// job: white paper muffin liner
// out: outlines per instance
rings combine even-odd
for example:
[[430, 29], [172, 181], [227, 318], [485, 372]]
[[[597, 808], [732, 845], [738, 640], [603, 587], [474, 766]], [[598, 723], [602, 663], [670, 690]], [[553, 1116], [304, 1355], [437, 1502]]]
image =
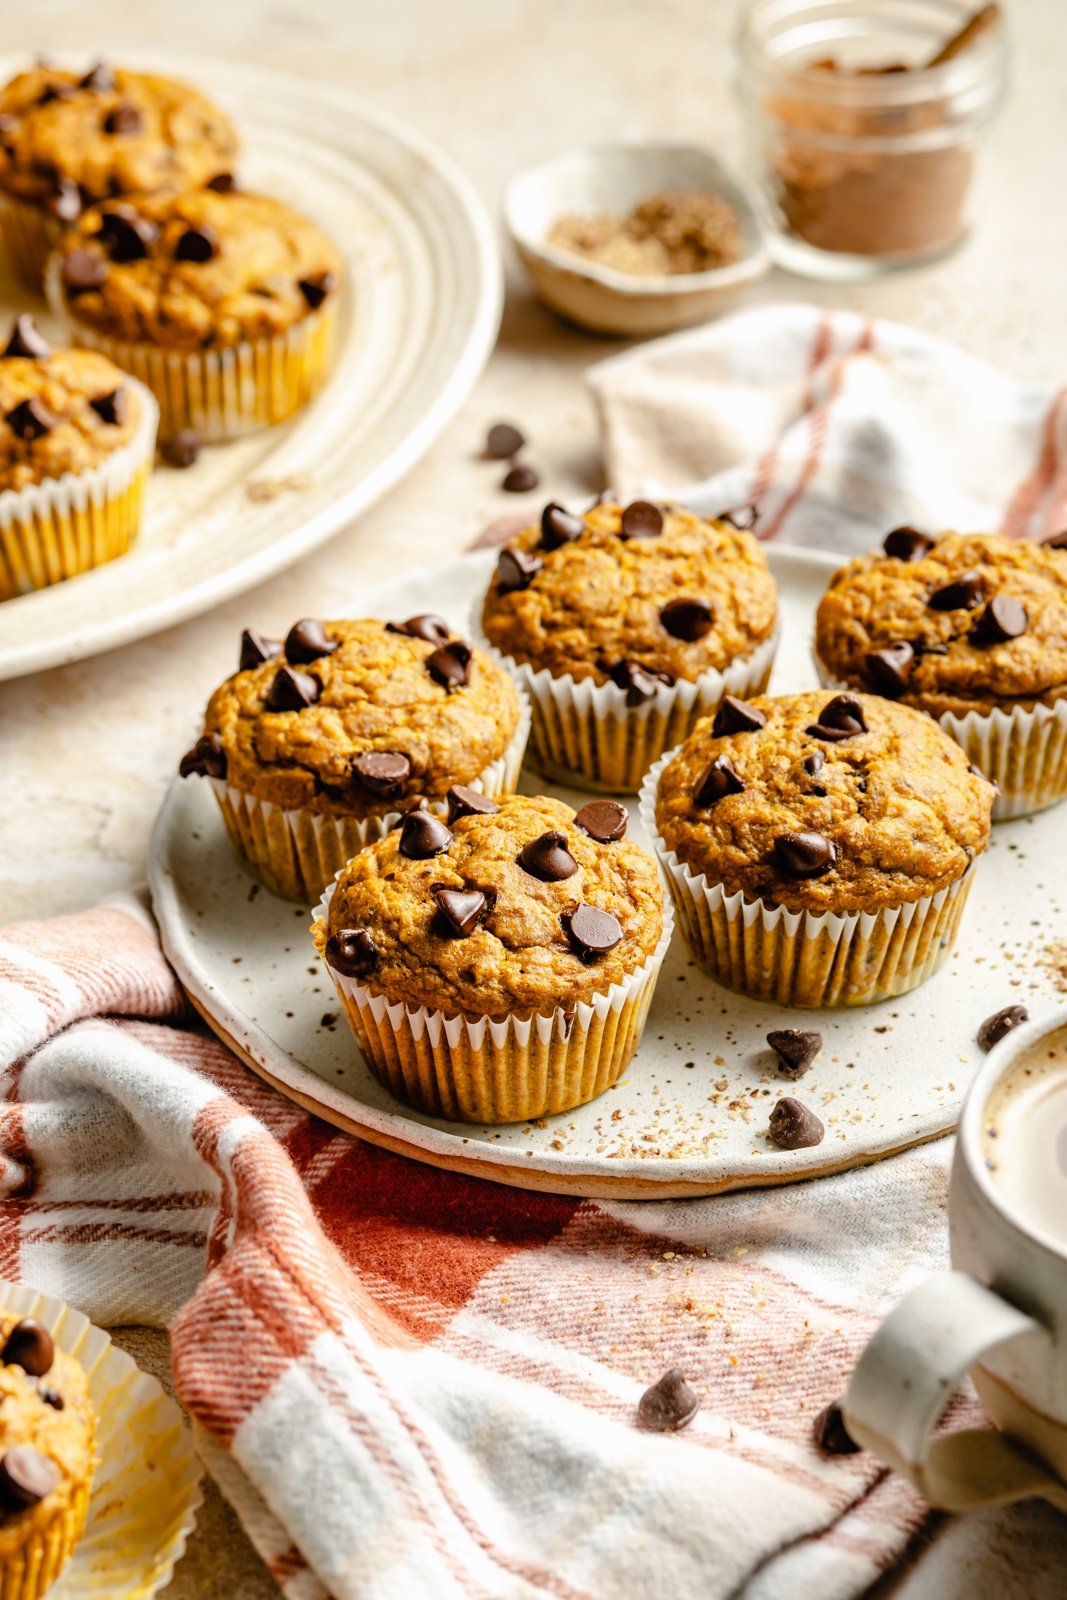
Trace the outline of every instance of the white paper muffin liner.
[[0, 493], [0, 600], [28, 593], [75, 576], [125, 553], [140, 528], [144, 487], [152, 470], [159, 412], [153, 395], [135, 379], [126, 380], [138, 403], [138, 423], [132, 439], [110, 453], [95, 467], [79, 473], [67, 473], [20, 490], [8, 489]]
[[[1047, 808], [1067, 796], [1067, 694], [1051, 705], [1039, 705], [1031, 709], [1016, 705], [1009, 712], [998, 707], [986, 712], [944, 713], [936, 719], [947, 734], [962, 747], [971, 762], [999, 788], [992, 812], [994, 822], [1012, 820]], [[813, 650], [814, 663], [821, 683], [826, 688], [849, 691], [850, 686], [832, 675]]]
[[655, 813], [660, 775], [677, 751], [670, 751], [648, 773], [641, 789], [639, 807], [641, 819], [663, 872], [685, 939], [697, 961], [716, 981], [752, 997], [796, 1007], [836, 1007], [868, 1004], [906, 993], [934, 974], [950, 953], [977, 863], [973, 860], [958, 880], [932, 895], [873, 912], [817, 913], [769, 906], [693, 873], [667, 846], [658, 829]]
[[329, 905], [337, 884], [330, 884], [315, 910], [311, 934], [364, 1056], [375, 1076], [396, 1098], [429, 1115], [475, 1124], [505, 1124], [566, 1112], [597, 1097], [619, 1079], [638, 1046], [673, 929], [672, 907], [664, 900], [662, 934], [653, 953], [621, 982], [585, 1001], [559, 1006], [549, 1013], [493, 1020], [394, 1002], [334, 970], [324, 958]]
[[576, 679], [570, 674], [556, 675], [514, 660], [489, 642], [482, 629], [480, 600], [470, 621], [475, 637], [508, 671], [529, 696], [532, 705], [531, 758], [544, 775], [579, 788], [636, 794], [647, 768], [666, 750], [684, 741], [701, 717], [714, 713], [727, 693], [743, 698], [762, 692], [768, 683], [780, 637], [780, 626], [748, 656], [734, 661], [724, 671], [710, 670], [696, 678], [659, 686], [652, 697], [633, 708], [627, 704], [627, 692], [614, 683], [598, 684], [591, 679]]
[[[284, 809], [224, 780], [209, 779], [235, 850], [266, 886], [281, 896], [311, 905], [351, 857], [367, 844], [385, 836], [403, 813], [398, 809], [362, 818], [337, 813], [328, 815], [305, 808]], [[503, 753], [467, 785], [494, 799], [516, 791], [531, 724], [530, 706], [520, 690], [518, 723]], [[440, 816], [447, 816], [447, 800], [428, 801], [428, 809]]]

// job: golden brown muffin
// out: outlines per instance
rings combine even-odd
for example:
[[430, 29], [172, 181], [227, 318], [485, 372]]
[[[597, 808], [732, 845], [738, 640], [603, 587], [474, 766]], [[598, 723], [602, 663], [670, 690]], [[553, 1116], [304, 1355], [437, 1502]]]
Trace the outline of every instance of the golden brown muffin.
[[411, 814], [386, 837], [366, 847], [345, 867], [331, 901], [324, 943], [327, 963], [389, 999], [470, 1016], [541, 1015], [591, 999], [641, 966], [657, 947], [663, 928], [661, 887], [653, 858], [621, 835], [626, 813], [615, 802], [595, 802], [578, 813], [554, 798], [512, 796], [478, 813], [455, 816], [449, 826], [423, 813]]
[[725, 701], [717, 716], [703, 721], [661, 773], [655, 816], [665, 847], [697, 875], [733, 894], [795, 911], [874, 912], [929, 896], [959, 880], [988, 843], [994, 790], [932, 718], [879, 697], [815, 691], [797, 695]]
[[994, 535], [946, 534], [935, 542], [911, 530], [896, 530], [887, 537], [887, 549], [854, 559], [835, 574], [817, 612], [815, 649], [826, 673], [848, 686], [868, 689], [939, 716], [1050, 704], [1067, 694], [1067, 550]]
[[761, 548], [751, 534], [722, 521], [706, 522], [680, 507], [604, 501], [577, 518], [554, 504], [546, 508], [540, 525], [526, 529], [502, 551], [484, 606], [482, 622], [487, 639], [506, 655], [537, 670], [605, 683], [610, 680], [627, 689], [633, 703], [660, 684], [693, 679], [747, 656], [774, 633], [777, 617], [776, 589]]
[[310, 316], [340, 286], [342, 258], [331, 240], [316, 225], [280, 201], [264, 196], [205, 188], [180, 194], [103, 204], [86, 212], [60, 244], [58, 281], [63, 307], [76, 329], [122, 342], [153, 345], [168, 351], [197, 352], [278, 336]]

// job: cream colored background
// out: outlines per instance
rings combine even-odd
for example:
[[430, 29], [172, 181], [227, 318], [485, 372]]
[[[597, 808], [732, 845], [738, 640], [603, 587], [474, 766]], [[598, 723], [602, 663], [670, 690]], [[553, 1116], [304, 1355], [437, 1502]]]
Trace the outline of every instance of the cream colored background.
[[[475, 459], [486, 425], [504, 417], [520, 423], [551, 495], [578, 499], [599, 487], [596, 435], [580, 376], [587, 363], [619, 347], [566, 329], [529, 298], [514, 263], [509, 261], [509, 296], [499, 348], [472, 398], [426, 460], [398, 490], [315, 556], [247, 596], [152, 640], [38, 678], [0, 686], [0, 919], [72, 909], [142, 880], [148, 829], [178, 754], [190, 742], [206, 692], [233, 666], [239, 630], [248, 623], [274, 634], [302, 614], [329, 614], [378, 580], [457, 552], [491, 517], [543, 502], [499, 493], [500, 469]], [[584, 139], [650, 135], [708, 140], [727, 161], [739, 155], [737, 122], [730, 96], [731, 0], [309, 0], [0, 0], [5, 50], [67, 48], [134, 61], [139, 47], [251, 59], [339, 83], [416, 123], [466, 168], [494, 212], [506, 177], [518, 166]], [[1067, 370], [1067, 211], [1063, 204], [1067, 103], [1063, 94], [1063, 0], [1009, 0], [1015, 47], [1013, 98], [996, 129], [981, 178], [976, 235], [965, 250], [942, 264], [853, 289], [824, 288], [776, 274], [752, 296], [839, 304], [928, 327], [1025, 376], [1049, 378]], [[878, 1590], [916, 1600], [1050, 1600], [1061, 1594], [1067, 1523], [1041, 1506], [945, 1524], [906, 1577]], [[264, 1600], [276, 1592], [225, 1506], [210, 1492], [200, 1529], [168, 1595], [180, 1600]], [[156, 1371], [166, 1367], [162, 1336], [133, 1331], [121, 1341]]]

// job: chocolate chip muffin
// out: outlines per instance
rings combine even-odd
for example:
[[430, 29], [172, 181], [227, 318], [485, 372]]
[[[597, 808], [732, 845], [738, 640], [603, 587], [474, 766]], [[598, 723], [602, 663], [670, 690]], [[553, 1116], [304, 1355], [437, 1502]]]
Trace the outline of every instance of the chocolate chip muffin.
[[453, 635], [443, 618], [425, 614], [398, 622], [301, 620], [279, 641], [247, 630], [242, 639], [239, 670], [216, 690], [207, 707], [203, 736], [181, 762], [181, 774], [211, 778], [235, 849], [272, 890], [289, 897], [312, 902], [343, 864], [366, 842], [383, 834], [400, 813], [419, 801], [443, 816], [453, 783], [492, 796], [515, 789], [529, 726], [527, 706], [504, 670], [485, 654]]
[[94, 1468], [94, 1420], [85, 1373], [77, 1361], [55, 1348], [49, 1329], [33, 1319], [0, 1312], [0, 1590], [12, 1600], [39, 1600], [57, 1579], [84, 1529]]
[[1067, 550], [1054, 542], [1041, 545], [994, 535], [946, 534], [936, 540], [907, 527], [888, 534], [883, 549], [851, 561], [834, 575], [817, 613], [815, 650], [824, 682], [873, 692], [929, 712], [964, 746], [971, 758], [1000, 788], [995, 817], [1017, 816], [1050, 804], [1067, 794]]
[[744, 992], [793, 1005], [860, 1004], [902, 993], [929, 977], [948, 953], [979, 856], [988, 842], [993, 789], [933, 719], [877, 696], [816, 693], [726, 701], [647, 779], [641, 805], [696, 958], [719, 980]]
[[8, 599], [68, 578], [120, 555], [129, 547], [139, 528], [144, 484], [152, 467], [157, 409], [151, 395], [97, 352], [52, 349], [28, 315], [17, 317], [0, 360], [0, 599]]
[[580, 516], [550, 502], [537, 525], [526, 529], [501, 552], [480, 617], [483, 633], [531, 695], [534, 711], [532, 747], [541, 770], [582, 786], [633, 791], [651, 762], [682, 737], [728, 693], [757, 693], [769, 678], [777, 637], [776, 589], [760, 546], [750, 533], [725, 521], [706, 522], [680, 507], [605, 500]]
[[424, 810], [409, 811], [400, 825], [356, 855], [330, 887], [312, 931], [370, 1066], [393, 1093], [429, 1113], [476, 1122], [514, 1121], [570, 1109], [598, 1094], [618, 1078], [636, 1046], [669, 934], [653, 857], [626, 839], [626, 810], [616, 800], [593, 801], [577, 813], [557, 799], [512, 796], [493, 803], [453, 788], [448, 823]]
[[0, 88], [0, 229], [13, 264], [30, 287], [39, 288], [46, 255], [58, 238], [93, 202], [200, 186], [226, 176], [232, 167], [238, 148], [236, 133], [226, 116], [203, 95], [181, 82], [97, 63], [83, 74], [38, 64]]
[[52, 307], [69, 322], [75, 342], [102, 349], [153, 388], [161, 407], [165, 437], [193, 427], [206, 439], [218, 439], [284, 419], [306, 402], [325, 380], [332, 352], [343, 267], [337, 247], [318, 226], [279, 200], [238, 191], [207, 189], [107, 203], [88, 209], [60, 243], [46, 275]]

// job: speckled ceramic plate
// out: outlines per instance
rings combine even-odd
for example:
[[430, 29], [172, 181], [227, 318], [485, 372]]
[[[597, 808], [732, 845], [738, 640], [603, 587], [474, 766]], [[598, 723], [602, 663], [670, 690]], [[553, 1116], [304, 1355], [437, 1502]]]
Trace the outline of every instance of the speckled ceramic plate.
[[[428, 141], [338, 88], [235, 62], [139, 56], [136, 63], [191, 80], [231, 111], [243, 138], [238, 171], [244, 186], [278, 195], [322, 222], [344, 251], [347, 273], [338, 359], [325, 391], [289, 424], [205, 451], [192, 470], [157, 469], [149, 486], [144, 527], [135, 548], [112, 563], [59, 585], [0, 604], [0, 680], [86, 657], [170, 626], [268, 578], [341, 529], [412, 468], [461, 405], [488, 357], [500, 322], [501, 270], [494, 228], [466, 179]], [[57, 330], [28, 292], [0, 277], [0, 326], [6, 326], [5, 311], [33, 309], [50, 332]], [[0, 60], [4, 77], [26, 63]]]
[[[597, 1101], [558, 1118], [504, 1128], [471, 1127], [424, 1117], [393, 1100], [367, 1069], [309, 942], [308, 913], [256, 887], [232, 855], [211, 792], [202, 783], [174, 783], [154, 834], [150, 881], [165, 948], [191, 998], [221, 1036], [263, 1077], [331, 1122], [419, 1160], [524, 1187], [623, 1198], [664, 1198], [790, 1181], [868, 1162], [952, 1129], [971, 1076], [981, 1061], [974, 1034], [983, 1017], [1009, 1003], [1022, 1002], [1037, 1016], [1067, 990], [1067, 807], [999, 827], [977, 876], [957, 948], [941, 973], [904, 999], [850, 1011], [800, 1012], [752, 1001], [720, 988], [694, 966], [678, 933], [668, 956], [640, 1050], [620, 1082]], [[809, 646], [813, 613], [835, 558], [772, 548], [769, 558], [781, 588], [784, 636], [771, 687], [783, 691], [815, 686]], [[492, 567], [492, 556], [469, 557], [360, 597], [363, 613], [399, 617], [432, 607], [462, 626]], [[818, 1148], [777, 1151], [764, 1136], [770, 1108], [782, 1093], [794, 1092], [823, 1118], [827, 1137]], [[798, 1086], [778, 1077], [764, 1039], [768, 1030], [787, 1026], [818, 1027], [825, 1037], [822, 1056]], [[530, 793], [547, 786], [529, 772], [524, 785]], [[631, 836], [641, 837], [631, 801]], [[574, 792], [548, 787], [577, 804]]]

